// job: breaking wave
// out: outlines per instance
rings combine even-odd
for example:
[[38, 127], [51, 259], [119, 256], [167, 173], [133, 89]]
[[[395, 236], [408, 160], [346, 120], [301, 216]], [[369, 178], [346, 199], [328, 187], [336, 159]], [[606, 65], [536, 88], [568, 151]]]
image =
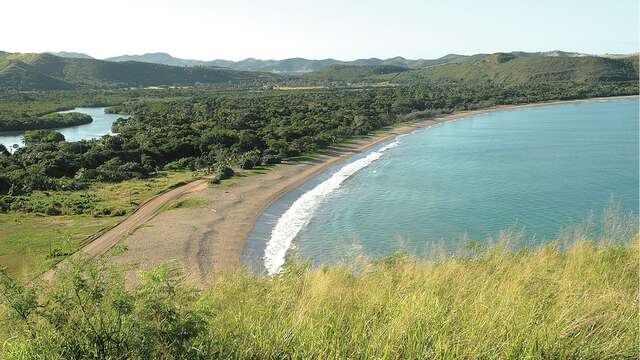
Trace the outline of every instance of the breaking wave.
[[396, 140], [362, 158], [347, 164], [329, 178], [298, 198], [279, 219], [276, 225], [273, 229], [265, 250], [264, 263], [266, 270], [270, 275], [278, 272], [285, 261], [286, 252], [291, 246], [294, 239], [302, 228], [307, 225], [318, 206], [329, 194], [338, 189], [342, 182], [360, 170], [366, 167], [381, 157], [385, 151], [399, 145], [399, 139]]

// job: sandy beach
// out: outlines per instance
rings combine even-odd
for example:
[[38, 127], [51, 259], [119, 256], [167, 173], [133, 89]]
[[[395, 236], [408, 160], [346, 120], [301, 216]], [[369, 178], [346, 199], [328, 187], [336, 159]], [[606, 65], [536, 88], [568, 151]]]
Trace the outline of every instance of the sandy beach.
[[211, 280], [217, 272], [240, 269], [242, 265], [242, 255], [246, 241], [262, 211], [282, 196], [324, 170], [356, 153], [364, 151], [380, 143], [422, 127], [475, 115], [498, 111], [571, 103], [624, 98], [637, 98], [637, 96], [628, 96], [552, 102], [521, 105], [500, 106], [486, 109], [460, 112], [405, 124], [350, 142], [348, 146], [332, 146], [325, 152], [306, 161], [288, 162], [250, 176], [241, 172], [229, 185], [212, 187], [202, 186], [194, 187], [180, 196], [200, 199], [203, 206], [192, 208], [179, 208], [157, 213], [148, 221], [127, 234], [123, 240], [126, 250], [121, 254], [109, 257], [109, 262], [126, 267], [128, 281], [135, 281], [138, 270], [148, 270], [161, 263], [170, 262], [183, 269], [186, 276], [198, 283], [204, 284]]

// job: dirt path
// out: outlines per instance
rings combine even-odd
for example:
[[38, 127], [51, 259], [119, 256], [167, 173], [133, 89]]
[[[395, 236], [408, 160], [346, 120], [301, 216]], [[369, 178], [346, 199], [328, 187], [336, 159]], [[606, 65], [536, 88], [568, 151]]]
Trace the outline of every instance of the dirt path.
[[[207, 187], [207, 179], [199, 179], [160, 194], [146, 201], [134, 212], [128, 217], [86, 245], [70, 257], [84, 256], [90, 258], [94, 258], [106, 252], [119, 242], [122, 237], [131, 233], [154, 217], [160, 208], [168, 202], [179, 198], [189, 193], [202, 190]], [[69, 259], [65, 259], [43, 274], [43, 278], [47, 281], [53, 280], [56, 271], [67, 263]]]

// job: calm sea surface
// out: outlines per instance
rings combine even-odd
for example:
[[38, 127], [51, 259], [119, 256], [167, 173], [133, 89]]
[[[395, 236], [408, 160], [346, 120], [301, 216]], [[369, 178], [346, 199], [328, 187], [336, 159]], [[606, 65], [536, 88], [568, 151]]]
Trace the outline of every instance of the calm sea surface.
[[524, 229], [537, 243], [553, 238], [563, 227], [582, 221], [591, 214], [600, 215], [612, 199], [620, 205], [623, 211], [638, 214], [639, 188], [639, 102], [636, 98], [546, 106], [489, 113], [421, 129], [358, 155], [320, 175], [286, 196], [265, 211], [255, 228], [245, 250], [245, 261], [251, 268], [273, 272], [280, 266], [287, 251], [294, 246], [303, 257], [310, 257], [316, 262], [336, 262], [354, 251], [372, 257], [388, 255], [400, 248], [422, 254], [435, 244], [458, 248], [467, 239], [482, 240], [504, 229]]
[[[92, 123], [87, 124], [56, 129], [64, 135], [66, 141], [75, 141], [93, 139], [111, 133], [111, 126], [113, 122], [119, 118], [125, 118], [129, 116], [125, 115], [111, 114], [106, 114], [104, 106], [96, 108], [77, 108], [67, 111], [61, 111], [61, 113], [72, 112], [77, 112], [90, 115], [93, 119]], [[0, 132], [0, 144], [4, 145], [11, 151], [13, 145], [23, 146], [23, 137], [24, 131], [17, 131], [15, 132]]]

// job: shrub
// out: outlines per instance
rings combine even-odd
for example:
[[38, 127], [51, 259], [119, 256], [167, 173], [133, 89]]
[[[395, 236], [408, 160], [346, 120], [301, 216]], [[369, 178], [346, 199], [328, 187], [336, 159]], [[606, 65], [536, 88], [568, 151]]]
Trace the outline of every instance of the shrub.
[[216, 169], [215, 173], [219, 176], [220, 180], [224, 180], [230, 178], [234, 175], [234, 170], [228, 166], [224, 165], [219, 165]]
[[[162, 266], [142, 275], [142, 283], [132, 291], [125, 288], [122, 275], [99, 266], [80, 261], [71, 262], [68, 269], [57, 276], [55, 286], [45, 294], [33, 287], [24, 287], [7, 276], [4, 271], [0, 272], [0, 300], [5, 306], [6, 314], [10, 316], [10, 324], [2, 323], [11, 327], [12, 339], [0, 348], [0, 356], [4, 359], [20, 358], [27, 359], [39, 358], [46, 359], [186, 359], [203, 358], [201, 345], [196, 341], [206, 333], [205, 311], [192, 307], [196, 292], [177, 280], [175, 270]], [[65, 251], [57, 248], [49, 255], [53, 256], [66, 255]], [[22, 335], [32, 339], [22, 344]]]
[[32, 146], [41, 143], [53, 143], [65, 141], [64, 136], [60, 132], [53, 130], [33, 130], [25, 132], [24, 137], [24, 141], [27, 146]]
[[210, 184], [218, 184], [223, 180], [230, 178], [234, 175], [234, 173], [233, 169], [225, 165], [220, 165], [215, 168], [215, 169], [211, 179], [209, 181]]
[[252, 159], [246, 158], [241, 160], [241, 165], [239, 166], [243, 169], [247, 170], [252, 169], [255, 165], [254, 161]]
[[113, 209], [110, 207], [103, 207], [101, 208], [95, 209], [94, 213], [93, 211], [93, 216], [98, 217], [106, 216], [110, 216], [112, 213]]
[[61, 215], [62, 211], [57, 207], [55, 205], [51, 205], [47, 207], [46, 208], [44, 213], [47, 215], [52, 216]]
[[261, 159], [259, 151], [251, 151], [242, 155], [240, 159], [240, 165], [242, 169], [252, 169], [253, 167], [261, 165]]
[[146, 176], [147, 172], [140, 164], [133, 162], [124, 162], [118, 158], [113, 158], [96, 168], [96, 178], [98, 181], [111, 182], [118, 182], [134, 178], [141, 178]]
[[165, 170], [192, 170], [192, 171], [196, 169], [196, 158], [192, 157], [186, 157], [166, 164], [164, 167]]
[[0, 212], [5, 213], [9, 210], [10, 206], [10, 204], [6, 201], [4, 197], [0, 197]]
[[123, 216], [126, 215], [127, 211], [125, 210], [127, 209], [119, 208], [112, 211], [111, 216], [115, 217], [119, 216]]
[[281, 163], [281, 159], [279, 156], [275, 155], [264, 155], [262, 159], [263, 163], [268, 164], [277, 164]]

